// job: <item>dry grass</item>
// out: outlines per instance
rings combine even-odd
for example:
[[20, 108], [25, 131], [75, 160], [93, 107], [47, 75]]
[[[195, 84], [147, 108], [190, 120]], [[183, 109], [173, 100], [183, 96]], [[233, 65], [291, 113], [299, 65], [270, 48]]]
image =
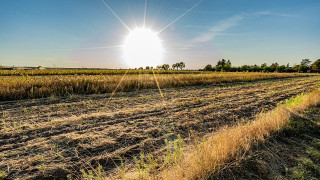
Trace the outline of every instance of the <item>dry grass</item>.
[[262, 142], [274, 132], [279, 131], [287, 125], [293, 113], [298, 113], [309, 107], [319, 104], [320, 100], [320, 91], [316, 90], [309, 94], [299, 96], [289, 101], [284, 105], [280, 105], [274, 110], [264, 114], [260, 114], [256, 120], [247, 124], [240, 125], [233, 127], [227, 127], [215, 133], [204, 141], [192, 146], [184, 153], [183, 158], [177, 165], [160, 173], [158, 177], [161, 179], [204, 179], [217, 172], [232, 159], [239, 159], [255, 144]]
[[[123, 77], [125, 75], [84, 75], [64, 76], [60, 75], [48, 76], [8, 76], [0, 78], [0, 100], [10, 100], [45, 97], [52, 96], [63, 96], [71, 94], [91, 94], [110, 93], [115, 91], [132, 91], [141, 89], [156, 88], [155, 77], [150, 74], [142, 74], [138, 75], [130, 74]], [[267, 79], [278, 78], [282, 78], [302, 76], [307, 76], [306, 74], [272, 73], [212, 73], [208, 74], [157, 74], [156, 77], [161, 88], [165, 88], [209, 84], [215, 84], [229, 82], [238, 82], [242, 81], [244, 82]]]
[[291, 118], [289, 124], [281, 131], [267, 140], [252, 149], [241, 162], [232, 165], [210, 178], [213, 179], [290, 179], [320, 179], [320, 122], [320, 106], [317, 106], [308, 108], [300, 114], [298, 114]]
[[[320, 102], [320, 90], [316, 90], [306, 95], [301, 95], [288, 101], [269, 112], [260, 114], [255, 121], [250, 122], [246, 124], [241, 124], [231, 127], [226, 127], [205, 138], [201, 141], [197, 142], [193, 145], [187, 146], [180, 161], [173, 166], [163, 170], [149, 178], [154, 179], [178, 180], [181, 179], [206, 179], [217, 173], [230, 163], [231, 159], [238, 161], [242, 159], [246, 153], [250, 150], [252, 146], [262, 142], [273, 133], [282, 130], [287, 125], [294, 113], [300, 113], [310, 107], [318, 105]], [[128, 179], [134, 178], [138, 176], [127, 176]]]
[[[137, 92], [119, 93], [114, 97], [109, 99], [108, 95], [76, 95], [65, 98], [60, 97], [6, 102], [0, 102], [0, 141], [3, 145], [0, 149], [0, 169], [11, 179], [44, 179], [48, 177], [59, 179], [66, 179], [67, 175], [71, 174], [73, 179], [82, 178], [80, 169], [85, 169], [88, 174], [90, 169], [97, 175], [99, 165], [102, 165], [102, 176], [112, 175], [121, 164], [118, 157], [121, 157], [126, 167], [125, 173], [135, 164], [133, 156], [141, 159], [140, 153], [144, 153], [148, 169], [152, 164], [147, 157], [148, 153], [153, 153], [158, 166], [151, 170], [146, 170], [139, 174], [153, 174], [161, 169], [163, 159], [157, 159], [166, 149], [165, 138], [171, 143], [179, 133], [185, 142], [190, 142], [189, 134], [195, 134], [200, 137], [226, 125], [233, 126], [244, 118], [246, 122], [255, 119], [254, 115], [265, 109], [273, 109], [280, 101], [317, 88], [320, 81], [319, 76], [314, 77], [307, 77], [269, 80], [247, 83], [232, 83], [219, 86], [201, 86], [178, 88], [162, 89], [166, 103], [160, 96], [157, 89]], [[179, 162], [175, 160], [165, 167], [169, 167]]]

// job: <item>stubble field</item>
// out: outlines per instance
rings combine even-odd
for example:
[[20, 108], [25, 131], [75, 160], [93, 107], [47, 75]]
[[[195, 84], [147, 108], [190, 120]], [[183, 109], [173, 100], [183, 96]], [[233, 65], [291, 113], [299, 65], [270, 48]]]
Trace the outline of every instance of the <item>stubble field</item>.
[[312, 90], [320, 86], [320, 76], [310, 76], [308, 77], [295, 77], [280, 79], [273, 79], [248, 82], [237, 82], [185, 87], [163, 88], [161, 96], [158, 89], [145, 89], [137, 91], [115, 93], [112, 98], [109, 94], [75, 95], [24, 100], [4, 101], [0, 102], [1, 115], [0, 166], [0, 171], [5, 172], [10, 179], [42, 179], [65, 178], [69, 173], [73, 177], [80, 177], [80, 169], [95, 169], [101, 164], [104, 176], [117, 171], [121, 165], [120, 158], [127, 164], [134, 164], [133, 159], [141, 153], [161, 154], [165, 148], [165, 140], [174, 140], [179, 134], [186, 143], [196, 137], [200, 137], [225, 125], [232, 125], [241, 121], [250, 121], [261, 111], [272, 109], [278, 103], [295, 95]]

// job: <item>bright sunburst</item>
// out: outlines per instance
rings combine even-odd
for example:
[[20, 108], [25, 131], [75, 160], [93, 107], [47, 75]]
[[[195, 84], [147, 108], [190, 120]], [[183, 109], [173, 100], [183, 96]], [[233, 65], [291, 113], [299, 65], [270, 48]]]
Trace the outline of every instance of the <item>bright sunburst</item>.
[[151, 66], [155, 66], [160, 64], [162, 59], [163, 49], [161, 40], [158, 36], [158, 34], [149, 29], [145, 28], [137, 28], [137, 29], [130, 31], [126, 38], [125, 39], [123, 46], [123, 50], [124, 58], [127, 63], [130, 67], [130, 68], [145, 67], [146, 65]]
[[129, 32], [125, 39], [124, 43], [122, 45], [123, 51], [123, 55], [126, 62], [130, 68], [135, 68], [148, 66], [152, 66], [154, 67], [161, 64], [163, 53], [164, 53], [161, 39], [157, 35], [162, 32], [175, 23], [195, 8], [205, 0], [200, 0], [193, 6], [175, 19], [171, 22], [159, 30], [160, 31], [155, 32], [150, 29], [146, 28], [147, 0], [145, 0], [144, 14], [143, 23], [143, 27], [132, 30], [109, 5], [105, 0], [100, 0]]

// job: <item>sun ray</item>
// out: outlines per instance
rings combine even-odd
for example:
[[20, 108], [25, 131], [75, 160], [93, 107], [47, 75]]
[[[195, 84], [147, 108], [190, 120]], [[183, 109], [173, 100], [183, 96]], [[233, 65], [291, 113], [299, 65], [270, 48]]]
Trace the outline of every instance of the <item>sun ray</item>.
[[120, 22], [122, 25], [130, 31], [132, 30], [126, 25], [126, 24], [113, 10], [105, 1], [106, 0], [101, 0], [101, 1], [111, 12]]
[[179, 16], [174, 20], [164, 27], [157, 32], [160, 33], [165, 30], [169, 27], [175, 23], [191, 11], [202, 3], [204, 0], [201, 0], [185, 12]]
[[113, 97], [115, 93], [118, 89], [120, 86], [120, 85], [124, 79], [129, 70], [126, 70], [119, 82], [114, 90], [111, 94], [107, 102], [108, 104], [110, 102], [112, 97]]
[[166, 108], [166, 112], [168, 112], [168, 109], [166, 105], [165, 106], [166, 102], [164, 98], [164, 95], [163, 94], [159, 83], [157, 79], [153, 68], [152, 70], [154, 78], [155, 81], [160, 94], [161, 98], [163, 102], [164, 107]]
[[144, 13], [144, 18], [143, 27], [145, 27], [146, 23], [146, 19], [147, 5], [147, 0], [145, 0], [145, 4]]

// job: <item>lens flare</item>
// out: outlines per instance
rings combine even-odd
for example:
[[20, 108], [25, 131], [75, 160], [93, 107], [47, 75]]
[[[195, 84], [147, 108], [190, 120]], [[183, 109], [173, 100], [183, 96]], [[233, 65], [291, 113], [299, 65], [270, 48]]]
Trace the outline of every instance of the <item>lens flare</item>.
[[126, 61], [130, 68], [136, 68], [148, 66], [152, 66], [154, 67], [157, 65], [161, 64], [163, 52], [163, 49], [161, 40], [158, 36], [158, 34], [149, 29], [145, 28], [138, 28], [130, 32], [125, 39], [124, 43], [123, 44], [123, 53], [125, 61]]

